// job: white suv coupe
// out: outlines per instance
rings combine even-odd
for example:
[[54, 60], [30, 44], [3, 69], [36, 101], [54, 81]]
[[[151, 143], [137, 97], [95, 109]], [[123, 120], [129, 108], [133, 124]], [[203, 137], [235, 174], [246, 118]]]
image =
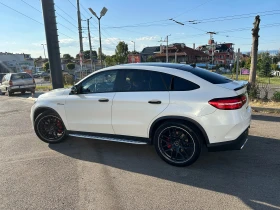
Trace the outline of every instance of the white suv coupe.
[[31, 111], [31, 118], [34, 129], [38, 137], [46, 143], [57, 143], [69, 136], [136, 144], [153, 144], [159, 156], [168, 163], [177, 166], [186, 166], [195, 162], [199, 157], [202, 145], [206, 145], [209, 151], [236, 150], [242, 149], [247, 140], [251, 119], [251, 109], [248, 104], [247, 83], [228, 79], [222, 76], [197, 67], [181, 64], [159, 63], [138, 63], [109, 67], [95, 72], [83, 79], [70, 89], [58, 89], [41, 95], [34, 104]]

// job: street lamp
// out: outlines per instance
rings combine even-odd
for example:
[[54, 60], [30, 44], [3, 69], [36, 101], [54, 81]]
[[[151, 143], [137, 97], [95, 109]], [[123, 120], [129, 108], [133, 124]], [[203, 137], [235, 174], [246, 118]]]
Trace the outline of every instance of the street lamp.
[[43, 46], [44, 52], [44, 56], [46, 60], [46, 57], [44, 45], [47, 45], [45, 44], [41, 44]]
[[135, 41], [131, 41], [133, 44], [134, 42], [134, 54], [135, 52]]
[[103, 7], [103, 8], [100, 13], [100, 17], [98, 17], [96, 13], [91, 9], [93, 8], [89, 8], [89, 11], [98, 19], [99, 29], [99, 34], [100, 50], [100, 54], [101, 68], [103, 67], [102, 58], [102, 52], [101, 37], [100, 23], [100, 19], [104, 16], [105, 16], [105, 15], [108, 10], [106, 7]]

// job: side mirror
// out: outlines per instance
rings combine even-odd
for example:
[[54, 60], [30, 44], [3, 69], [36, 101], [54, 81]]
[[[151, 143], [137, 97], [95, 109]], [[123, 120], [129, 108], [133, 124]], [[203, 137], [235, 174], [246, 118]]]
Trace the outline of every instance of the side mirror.
[[78, 94], [78, 90], [77, 86], [73, 86], [71, 89], [71, 94]]

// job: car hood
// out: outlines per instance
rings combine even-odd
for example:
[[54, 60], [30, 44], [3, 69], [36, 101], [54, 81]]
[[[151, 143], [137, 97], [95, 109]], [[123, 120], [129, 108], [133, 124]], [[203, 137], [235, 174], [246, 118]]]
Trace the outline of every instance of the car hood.
[[45, 93], [39, 96], [39, 99], [42, 98], [52, 97], [64, 95], [68, 95], [70, 93], [70, 89], [60, 88], [61, 89], [56, 89]]

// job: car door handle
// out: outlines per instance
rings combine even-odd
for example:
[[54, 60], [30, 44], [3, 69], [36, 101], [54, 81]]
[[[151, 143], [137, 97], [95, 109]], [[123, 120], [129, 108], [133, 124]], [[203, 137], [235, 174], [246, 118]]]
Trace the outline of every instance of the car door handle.
[[98, 102], [109, 102], [109, 99], [104, 98], [102, 98], [98, 100], [100, 101]]
[[147, 103], [154, 104], [161, 104], [161, 101], [157, 100], [152, 100]]

